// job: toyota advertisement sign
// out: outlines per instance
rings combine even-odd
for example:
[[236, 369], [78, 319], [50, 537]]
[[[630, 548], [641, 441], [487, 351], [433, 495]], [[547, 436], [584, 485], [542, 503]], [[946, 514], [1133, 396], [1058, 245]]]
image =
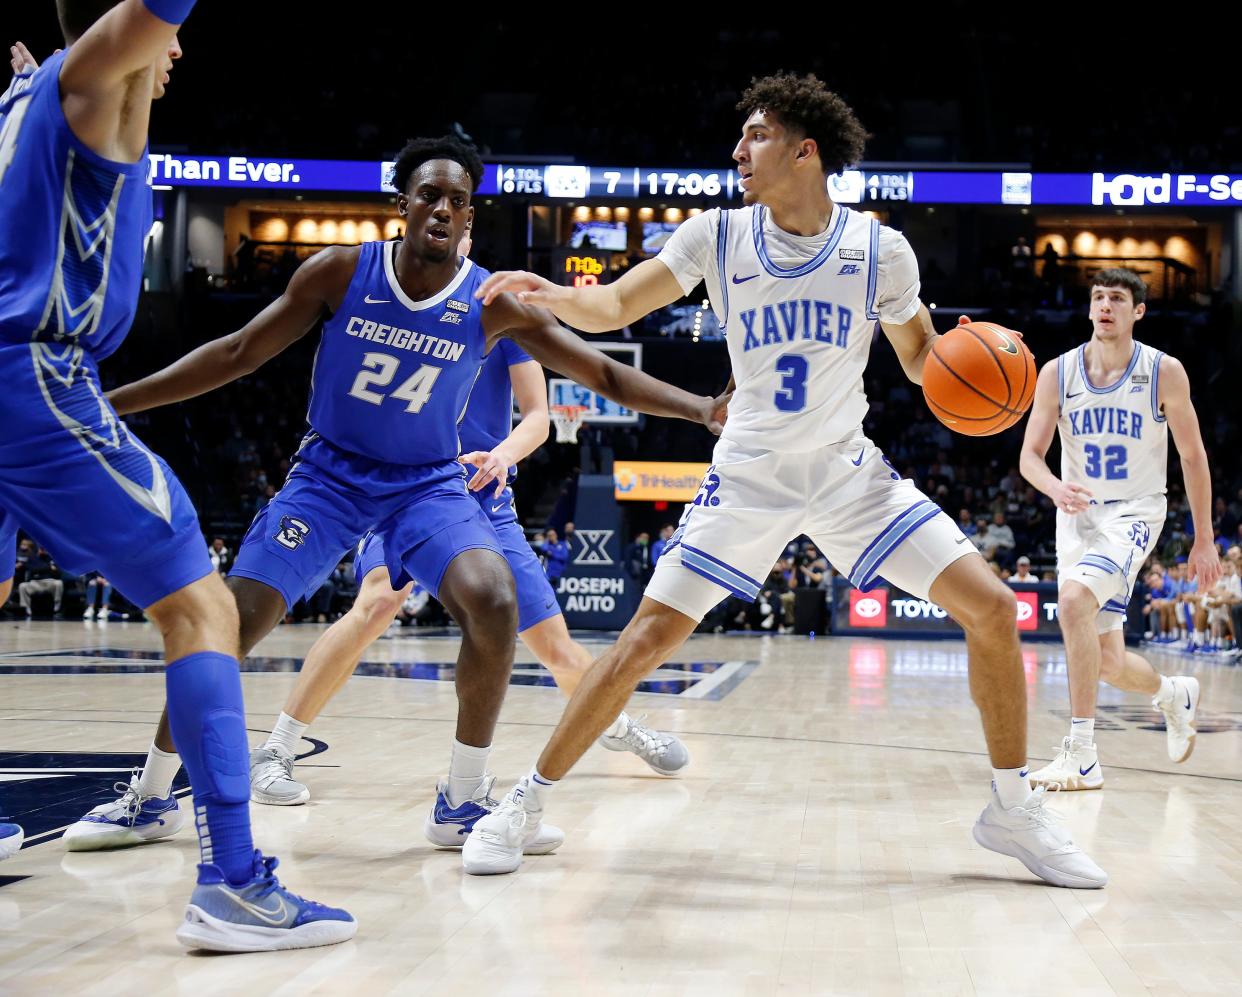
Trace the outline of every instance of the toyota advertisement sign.
[[[878, 587], [868, 592], [861, 592], [843, 579], [838, 579], [834, 587], [832, 606], [832, 632], [836, 634], [877, 635], [880, 631], [914, 637], [961, 636], [961, 629], [945, 610], [933, 602], [919, 598], [894, 588]], [[1015, 589], [1018, 630], [1024, 638], [1061, 639], [1057, 616], [1057, 592], [1055, 583], [1040, 583]]]

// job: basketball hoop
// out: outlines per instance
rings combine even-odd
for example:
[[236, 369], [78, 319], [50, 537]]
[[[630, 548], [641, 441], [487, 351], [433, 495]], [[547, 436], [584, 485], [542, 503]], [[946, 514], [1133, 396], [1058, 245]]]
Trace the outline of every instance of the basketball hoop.
[[572, 443], [577, 442], [577, 434], [583, 422], [588, 409], [584, 406], [574, 405], [553, 405], [550, 409], [550, 415], [556, 429], [556, 439], [558, 443]]

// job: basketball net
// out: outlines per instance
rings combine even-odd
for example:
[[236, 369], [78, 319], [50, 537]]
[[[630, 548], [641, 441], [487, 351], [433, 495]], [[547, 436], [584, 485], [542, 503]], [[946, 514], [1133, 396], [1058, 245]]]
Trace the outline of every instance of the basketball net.
[[584, 406], [572, 405], [553, 405], [550, 410], [551, 417], [556, 429], [556, 439], [558, 443], [572, 443], [577, 442], [577, 434], [583, 422], [588, 409]]

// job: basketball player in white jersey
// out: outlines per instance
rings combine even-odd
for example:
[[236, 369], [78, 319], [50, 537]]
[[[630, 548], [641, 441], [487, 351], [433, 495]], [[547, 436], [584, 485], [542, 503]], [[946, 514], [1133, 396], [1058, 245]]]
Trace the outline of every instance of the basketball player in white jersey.
[[660, 560], [635, 618], [585, 676], [539, 762], [492, 815], [478, 822], [462, 853], [466, 871], [477, 875], [517, 870], [523, 841], [536, 832], [553, 783], [562, 778], [615, 717], [637, 684], [685, 641], [708, 610], [730, 593], [750, 600], [789, 540], [803, 532], [863, 590], [886, 581], [946, 608], [967, 632], [972, 696], [981, 711], [995, 786], [973, 832], [983, 846], [1019, 859], [1035, 874], [1056, 885], [1098, 889], [1108, 878], [1044, 809], [1044, 790], [1031, 791], [1026, 764], [1025, 692], [1013, 596], [948, 516], [897, 473], [860, 426], [868, 407], [862, 379], [877, 320], [915, 383], [937, 334], [920, 300], [917, 262], [903, 235], [830, 200], [825, 177], [860, 159], [866, 134], [848, 106], [814, 77], [783, 75], [753, 81], [738, 107], [747, 116], [735, 151], [745, 208], [704, 212], [680, 227], [657, 259], [639, 264], [613, 285], [564, 289], [530, 273], [496, 273], [478, 292], [485, 302], [505, 290], [547, 307], [573, 328], [594, 332], [618, 329], [682, 297], [704, 280], [729, 346], [736, 388], [712, 466]]
[[[1072, 716], [1071, 729], [1054, 761], [1031, 775], [1035, 783], [1067, 790], [1100, 789], [1104, 784], [1093, 733], [1099, 680], [1120, 689], [1149, 695], [1166, 718], [1168, 756], [1175, 762], [1183, 762], [1193, 750], [1200, 683], [1193, 677], [1161, 676], [1145, 658], [1126, 650], [1122, 629], [1134, 584], [1164, 525], [1169, 428], [1178, 448], [1196, 536], [1189, 558], [1189, 577], [1199, 579], [1199, 591], [1210, 590], [1223, 571], [1213, 540], [1210, 472], [1185, 369], [1178, 360], [1133, 339], [1133, 327], [1145, 314], [1146, 285], [1133, 271], [1118, 268], [1101, 271], [1094, 279], [1090, 297], [1091, 341], [1045, 364], [1039, 375], [1019, 465], [1023, 477], [1057, 504], [1058, 616], [1066, 647]], [[1045, 460], [1054, 432], [1059, 432], [1062, 457], [1060, 478], [1050, 470]]]

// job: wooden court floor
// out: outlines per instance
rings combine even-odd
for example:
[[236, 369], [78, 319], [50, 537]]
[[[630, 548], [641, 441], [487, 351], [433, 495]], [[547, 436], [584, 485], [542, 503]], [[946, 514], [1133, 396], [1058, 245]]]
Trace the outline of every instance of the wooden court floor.
[[[632, 711], [684, 737], [693, 761], [681, 779], [658, 778], [635, 758], [594, 749], [556, 790], [546, 817], [568, 834], [558, 854], [529, 859], [513, 877], [466, 878], [456, 853], [433, 850], [421, 828], [448, 760], [455, 709], [452, 635], [385, 638], [311, 731], [299, 771], [314, 797], [298, 808], [252, 807], [257, 842], [281, 858], [281, 876], [297, 892], [350, 909], [361, 923], [356, 941], [334, 948], [238, 956], [187, 955], [173, 939], [198, 858], [190, 824], [174, 839], [120, 852], [67, 854], [58, 838], [60, 828], [101, 800], [144, 754], [164, 696], [156, 635], [142, 624], [0, 624], [0, 812], [23, 823], [34, 842], [0, 867], [0, 994], [579, 994], [583, 995], [880, 994], [1241, 994], [1242, 986], [1242, 668], [1157, 654], [1162, 671], [1196, 673], [1203, 685], [1199, 745], [1182, 767], [1168, 763], [1159, 715], [1142, 698], [1103, 690], [1097, 737], [1107, 785], [1102, 792], [1066, 794], [1055, 802], [1082, 844], [1112, 876], [1105, 891], [1068, 891], [1041, 885], [1018, 863], [975, 846], [969, 828], [985, 801], [988, 771], [976, 714], [968, 696], [964, 644], [785, 637], [697, 637], [631, 702]], [[502, 791], [530, 765], [559, 716], [562, 700], [521, 647], [491, 761]], [[254, 744], [277, 715], [301, 657], [322, 628], [283, 627], [261, 644], [243, 677]], [[1050, 758], [1068, 725], [1063, 649], [1031, 644], [1025, 654], [1033, 761]]]

